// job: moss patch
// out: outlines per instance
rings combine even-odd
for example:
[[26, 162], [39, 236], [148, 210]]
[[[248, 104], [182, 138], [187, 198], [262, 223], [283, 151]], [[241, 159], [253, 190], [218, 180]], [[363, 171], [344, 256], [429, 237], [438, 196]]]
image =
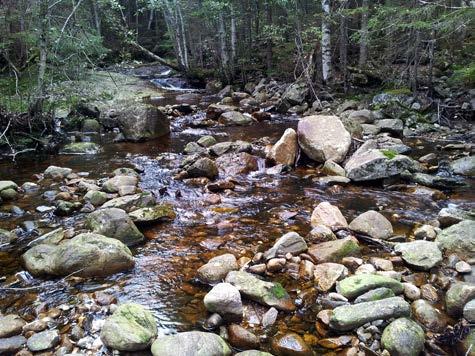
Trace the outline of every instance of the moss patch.
[[275, 283], [271, 290], [272, 295], [278, 299], [288, 298], [288, 294], [287, 292], [280, 283]]
[[389, 159], [390, 160], [394, 159], [398, 154], [398, 152], [390, 149], [383, 149], [381, 151], [385, 157]]

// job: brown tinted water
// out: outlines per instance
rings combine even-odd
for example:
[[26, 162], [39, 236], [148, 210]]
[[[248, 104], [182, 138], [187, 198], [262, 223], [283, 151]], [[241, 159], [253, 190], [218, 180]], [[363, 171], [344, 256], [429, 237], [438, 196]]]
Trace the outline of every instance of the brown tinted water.
[[[161, 200], [170, 201], [175, 207], [178, 216], [174, 221], [150, 227], [143, 231], [149, 241], [133, 250], [137, 264], [132, 271], [103, 279], [78, 280], [74, 283], [58, 284], [58, 280], [33, 278], [23, 271], [19, 258], [29, 240], [35, 238], [35, 234], [25, 235], [17, 245], [0, 250], [0, 277], [5, 276], [4, 285], [10, 284], [17, 279], [16, 273], [26, 278], [26, 282], [11, 284], [15, 287], [35, 287], [29, 293], [0, 290], [0, 311], [31, 315], [36, 307], [55, 307], [64, 303], [76, 304], [78, 295], [101, 290], [111, 293], [120, 301], [134, 301], [150, 307], [156, 316], [161, 333], [166, 333], [200, 328], [207, 315], [202, 302], [207, 289], [194, 281], [196, 270], [210, 258], [225, 252], [251, 257], [257, 252], [263, 250], [284, 233], [293, 230], [305, 235], [310, 229], [309, 223], [312, 210], [320, 201], [329, 201], [340, 208], [348, 220], [370, 209], [379, 210], [392, 221], [397, 234], [407, 235], [415, 225], [434, 220], [439, 210], [451, 203], [473, 208], [473, 192], [468, 187], [449, 195], [448, 199], [435, 201], [428, 196], [370, 186], [358, 185], [324, 187], [311, 180], [319, 173], [314, 167], [301, 167], [287, 174], [272, 176], [259, 172], [239, 177], [236, 191], [222, 196], [222, 203], [216, 207], [204, 204], [204, 189], [174, 180], [166, 162], [154, 159], [160, 154], [167, 152], [180, 153], [187, 142], [198, 139], [200, 135], [214, 134], [219, 141], [238, 140], [254, 141], [267, 135], [274, 143], [287, 127], [296, 127], [297, 118], [285, 117], [244, 127], [200, 129], [187, 129], [186, 124], [189, 118], [175, 119], [171, 136], [143, 143], [108, 143], [105, 138], [95, 138], [95, 142], [102, 140], [103, 152], [93, 156], [19, 156], [16, 162], [0, 161], [0, 179], [10, 179], [20, 184], [34, 180], [33, 176], [51, 165], [70, 167], [76, 172], [89, 172], [91, 178], [107, 177], [115, 168], [137, 164], [142, 167], [141, 182], [142, 189], [157, 192], [167, 189]], [[275, 280], [280, 280], [302, 307], [298, 312], [279, 321], [276, 328], [293, 330], [312, 335], [317, 310], [314, 310], [316, 293], [312, 287], [277, 275]], [[44, 218], [47, 226], [59, 221], [52, 215], [41, 216], [33, 211], [38, 205], [49, 205], [40, 195], [46, 190], [58, 187], [44, 187], [39, 193], [21, 198], [15, 204], [29, 213], [21, 217], [14, 217], [8, 213], [9, 206], [2, 206], [3, 213], [0, 217], [0, 228], [13, 229], [24, 221]], [[253, 323], [262, 313], [259, 306], [253, 305], [247, 308], [246, 322]], [[287, 211], [297, 212], [296, 217], [285, 221], [278, 214]], [[418, 140], [417, 145], [421, 145], [420, 154], [427, 151], [428, 144]], [[66, 225], [72, 225], [76, 218], [66, 218]], [[94, 318], [104, 317], [97, 313]]]

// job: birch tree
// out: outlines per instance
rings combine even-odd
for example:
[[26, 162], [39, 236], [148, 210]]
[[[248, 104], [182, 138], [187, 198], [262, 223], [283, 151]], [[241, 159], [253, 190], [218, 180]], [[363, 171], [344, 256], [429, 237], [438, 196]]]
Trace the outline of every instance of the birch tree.
[[322, 61], [322, 73], [323, 81], [326, 82], [330, 81], [332, 73], [332, 63], [331, 40], [331, 28], [330, 19], [331, 11], [330, 0], [322, 0], [321, 2], [323, 14], [322, 23], [322, 37], [321, 41]]

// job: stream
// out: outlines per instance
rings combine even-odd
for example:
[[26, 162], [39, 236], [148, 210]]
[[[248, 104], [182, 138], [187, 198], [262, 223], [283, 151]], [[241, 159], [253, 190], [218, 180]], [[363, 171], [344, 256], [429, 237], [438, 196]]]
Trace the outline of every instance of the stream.
[[[115, 168], [139, 166], [142, 170], [139, 183], [143, 190], [154, 192], [161, 200], [173, 204], [177, 216], [175, 220], [150, 226], [141, 230], [147, 238], [147, 242], [132, 249], [137, 262], [133, 270], [106, 278], [76, 279], [69, 283], [63, 283], [58, 279], [35, 278], [23, 269], [19, 258], [31, 240], [59, 225], [60, 220], [66, 226], [73, 226], [77, 217], [58, 218], [50, 212], [41, 214], [34, 210], [44, 204], [43, 194], [49, 190], [57, 190], [59, 186], [42, 187], [39, 191], [24, 196], [11, 204], [2, 204], [0, 214], [0, 228], [9, 230], [21, 229], [20, 237], [15, 244], [0, 247], [0, 287], [28, 288], [32, 291], [17, 293], [0, 289], [0, 312], [19, 314], [32, 321], [40, 311], [58, 308], [64, 311], [92, 297], [93, 293], [101, 291], [113, 295], [118, 302], [133, 301], [149, 307], [156, 317], [160, 335], [183, 331], [201, 329], [208, 315], [202, 300], [208, 289], [196, 282], [196, 270], [214, 256], [229, 252], [238, 257], [246, 256], [252, 258], [254, 254], [270, 247], [276, 239], [286, 232], [295, 231], [304, 236], [310, 231], [310, 218], [313, 208], [322, 201], [327, 201], [339, 207], [348, 221], [368, 210], [381, 211], [393, 224], [395, 235], [409, 235], [414, 227], [435, 220], [440, 209], [449, 206], [457, 206], [466, 209], [474, 209], [475, 194], [472, 180], [470, 187], [459, 188], [438, 199], [410, 187], [391, 189], [365, 184], [342, 186], [338, 185], [326, 186], [315, 182], [320, 170], [310, 164], [301, 166], [285, 174], [267, 175], [263, 167], [258, 171], [235, 177], [236, 187], [234, 191], [221, 194], [221, 203], [216, 205], [206, 204], [204, 189], [174, 179], [166, 157], [181, 154], [185, 145], [205, 135], [213, 135], [219, 142], [241, 140], [252, 142], [268, 136], [271, 143], [278, 140], [287, 127], [296, 128], [299, 116], [275, 116], [272, 120], [259, 122], [246, 127], [217, 127], [196, 129], [188, 127], [190, 116], [182, 116], [172, 120], [170, 136], [141, 143], [113, 143], [105, 136], [93, 136], [92, 140], [100, 144], [103, 150], [96, 155], [46, 155], [17, 157], [16, 162], [0, 160], [0, 180], [14, 180], [18, 185], [35, 180], [34, 176], [52, 165], [72, 168], [74, 172], [89, 172], [88, 178], [97, 179], [107, 177]], [[314, 331], [317, 310], [302, 308], [294, 315], [289, 314], [279, 319], [276, 326], [280, 331], [289, 330], [304, 334]], [[187, 90], [186, 83], [156, 77], [155, 82], [161, 86], [157, 91], [157, 96], [163, 96], [167, 105], [175, 102], [173, 98]], [[275, 280], [280, 281], [293, 298], [302, 298], [302, 290], [308, 287], [283, 275], [277, 275]], [[420, 138], [405, 141], [414, 149], [410, 157], [417, 158], [434, 150], [434, 145]], [[107, 316], [100, 310], [91, 309], [84, 313], [93, 323], [99, 323]], [[245, 323], [252, 325], [261, 312], [258, 306], [246, 318]], [[68, 321], [66, 317], [58, 321], [58, 329], [67, 331]], [[364, 259], [381, 254], [368, 249], [364, 255]], [[261, 334], [260, 328], [254, 328], [255, 334]], [[468, 280], [473, 278], [471, 274], [463, 277]]]

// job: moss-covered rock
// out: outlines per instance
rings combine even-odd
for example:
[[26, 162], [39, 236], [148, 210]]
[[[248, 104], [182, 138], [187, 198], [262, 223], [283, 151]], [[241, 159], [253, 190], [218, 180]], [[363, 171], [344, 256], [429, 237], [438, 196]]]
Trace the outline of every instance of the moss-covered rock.
[[457, 282], [452, 284], [446, 294], [445, 305], [446, 303], [446, 310], [449, 315], [456, 317], [460, 316], [466, 303], [475, 298], [475, 285], [470, 283]]
[[457, 254], [461, 258], [475, 258], [475, 220], [464, 220], [443, 230], [437, 235], [436, 241], [441, 249], [450, 254], [451, 253]]
[[384, 276], [373, 274], [360, 274], [358, 275], [354, 275], [344, 279], [337, 284], [337, 291], [344, 296], [348, 298], [354, 298], [370, 290], [383, 287], [391, 289], [395, 294], [399, 294], [403, 292], [404, 288], [402, 283], [392, 278]]
[[153, 344], [151, 349], [153, 356], [227, 356], [233, 354], [230, 348], [224, 340], [216, 334], [196, 331], [192, 331], [190, 332], [185, 332], [172, 335], [159, 337]]
[[394, 321], [386, 327], [382, 335], [381, 341], [383, 348], [387, 350], [393, 356], [418, 356], [424, 347], [425, 335], [423, 329], [415, 322], [406, 318], [401, 318]]
[[176, 215], [174, 211], [173, 206], [169, 204], [161, 204], [153, 207], [148, 207], [136, 210], [130, 213], [129, 212], [129, 216], [135, 223], [140, 224], [145, 224], [158, 222], [166, 220], [171, 220], [175, 219]]
[[100, 146], [92, 142], [77, 142], [79, 143], [74, 143], [64, 146], [62, 150], [61, 149], [61, 153], [66, 154], [96, 154], [100, 152]]
[[155, 320], [151, 312], [139, 304], [132, 303], [128, 303], [119, 306], [112, 316], [109, 317], [105, 322], [101, 332], [101, 338], [105, 345], [115, 350], [124, 351], [136, 351], [143, 350], [149, 347], [154, 339], [157, 335], [157, 328]]

